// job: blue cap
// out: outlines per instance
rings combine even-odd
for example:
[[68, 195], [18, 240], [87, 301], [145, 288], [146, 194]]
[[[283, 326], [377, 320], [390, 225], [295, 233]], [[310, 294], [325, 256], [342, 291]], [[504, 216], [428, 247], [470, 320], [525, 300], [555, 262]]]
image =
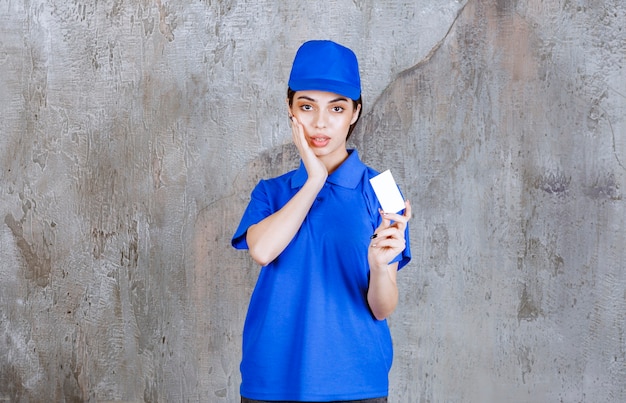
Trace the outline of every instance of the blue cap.
[[294, 91], [314, 90], [330, 92], [345, 96], [353, 100], [359, 100], [361, 93], [360, 77], [357, 58], [353, 51], [348, 48], [328, 40], [315, 40], [306, 42], [298, 49], [293, 63], [288, 85]]

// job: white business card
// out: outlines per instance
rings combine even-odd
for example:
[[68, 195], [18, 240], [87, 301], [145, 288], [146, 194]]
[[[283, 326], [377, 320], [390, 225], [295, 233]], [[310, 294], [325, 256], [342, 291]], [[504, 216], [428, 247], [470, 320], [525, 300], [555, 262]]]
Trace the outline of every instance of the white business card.
[[405, 202], [393, 177], [390, 170], [387, 170], [369, 180], [371, 184], [384, 212], [391, 213], [397, 213], [405, 208]]

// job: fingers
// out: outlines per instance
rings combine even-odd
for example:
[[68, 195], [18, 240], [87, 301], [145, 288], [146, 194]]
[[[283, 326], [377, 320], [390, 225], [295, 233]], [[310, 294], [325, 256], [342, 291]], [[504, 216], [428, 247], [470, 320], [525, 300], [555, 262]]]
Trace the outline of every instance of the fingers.
[[409, 200], [406, 200], [405, 203], [405, 210], [404, 215], [407, 219], [407, 221], [411, 219], [412, 215], [412, 208]]
[[412, 215], [412, 209], [409, 200], [405, 200], [405, 207], [404, 212], [402, 215], [395, 213], [388, 213], [383, 211], [379, 209], [380, 212], [384, 220], [396, 222], [401, 222], [406, 224], [410, 219]]
[[301, 124], [298, 121], [293, 115], [290, 115], [289, 117], [292, 123], [292, 131], [293, 139], [296, 145], [300, 149], [302, 145], [304, 137], [303, 128]]
[[309, 146], [305, 137], [304, 129], [303, 125], [299, 122], [295, 116], [291, 115], [290, 119], [292, 122], [292, 132], [293, 140], [301, 155], [304, 158], [313, 152], [312, 151]]
[[379, 209], [382, 218], [382, 222], [379, 228], [382, 229], [390, 227], [395, 227], [403, 231], [405, 229], [408, 222], [411, 219], [412, 213], [410, 202], [407, 199], [405, 202], [405, 210], [403, 214], [391, 213], [387, 213]]
[[410, 202], [407, 200], [405, 203], [405, 209], [404, 214], [386, 213], [379, 209], [382, 218], [382, 222], [376, 230], [374, 235], [372, 235], [372, 245], [382, 245], [381, 241], [387, 239], [397, 239], [404, 242], [404, 233], [406, 229], [408, 221], [410, 220], [412, 213]]
[[385, 241], [392, 240], [399, 240], [404, 242], [404, 230], [395, 225], [395, 224], [386, 228], [377, 230], [375, 234], [370, 238], [372, 246], [384, 245], [388, 245]]
[[312, 151], [310, 149], [305, 137], [303, 125], [299, 122], [295, 116], [290, 115], [290, 119], [292, 123], [292, 133], [293, 141], [297, 148], [301, 156], [306, 163], [307, 158]]
[[395, 227], [390, 227], [381, 231], [380, 230], [380, 235], [370, 241], [370, 244], [368, 250], [368, 260], [370, 264], [370, 267], [382, 267], [387, 265], [406, 248], [406, 241], [404, 237], [404, 232]]
[[390, 235], [382, 236], [376, 238], [371, 240], [370, 247], [374, 248], [387, 249], [391, 249], [396, 251], [396, 254], [400, 252], [405, 249], [406, 245], [406, 241], [403, 235], [404, 234], [400, 234], [396, 231]]

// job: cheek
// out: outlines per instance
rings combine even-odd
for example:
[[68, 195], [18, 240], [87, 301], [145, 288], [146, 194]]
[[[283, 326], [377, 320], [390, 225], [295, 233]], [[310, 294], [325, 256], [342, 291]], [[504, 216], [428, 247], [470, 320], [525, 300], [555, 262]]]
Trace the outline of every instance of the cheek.
[[300, 113], [299, 111], [295, 111], [291, 113], [303, 127], [305, 134], [308, 134], [310, 130], [309, 129], [311, 126], [311, 119], [309, 115], [305, 113]]
[[305, 125], [304, 118], [301, 113], [300, 114], [297, 110], [295, 111], [292, 110], [291, 113], [294, 118], [298, 120], [297, 121], [304, 125]]
[[351, 124], [351, 115], [347, 114], [341, 114], [343, 115], [338, 115], [337, 119], [335, 119], [335, 124], [339, 127], [343, 127], [348, 128]]
[[294, 117], [303, 125], [305, 129], [313, 124], [314, 117], [312, 113], [308, 113], [297, 110], [293, 112]]

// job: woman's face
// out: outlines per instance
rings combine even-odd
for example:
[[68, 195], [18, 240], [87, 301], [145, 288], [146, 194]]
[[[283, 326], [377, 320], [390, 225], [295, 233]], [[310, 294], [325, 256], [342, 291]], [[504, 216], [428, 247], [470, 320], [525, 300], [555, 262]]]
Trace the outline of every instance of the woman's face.
[[332, 162], [336, 160], [340, 163], [347, 157], [346, 145], [346, 138], [351, 124], [355, 123], [359, 116], [360, 106], [354, 109], [354, 101], [344, 96], [329, 92], [310, 90], [312, 91], [295, 91], [289, 111], [303, 126], [306, 139], [309, 145], [319, 158]]

